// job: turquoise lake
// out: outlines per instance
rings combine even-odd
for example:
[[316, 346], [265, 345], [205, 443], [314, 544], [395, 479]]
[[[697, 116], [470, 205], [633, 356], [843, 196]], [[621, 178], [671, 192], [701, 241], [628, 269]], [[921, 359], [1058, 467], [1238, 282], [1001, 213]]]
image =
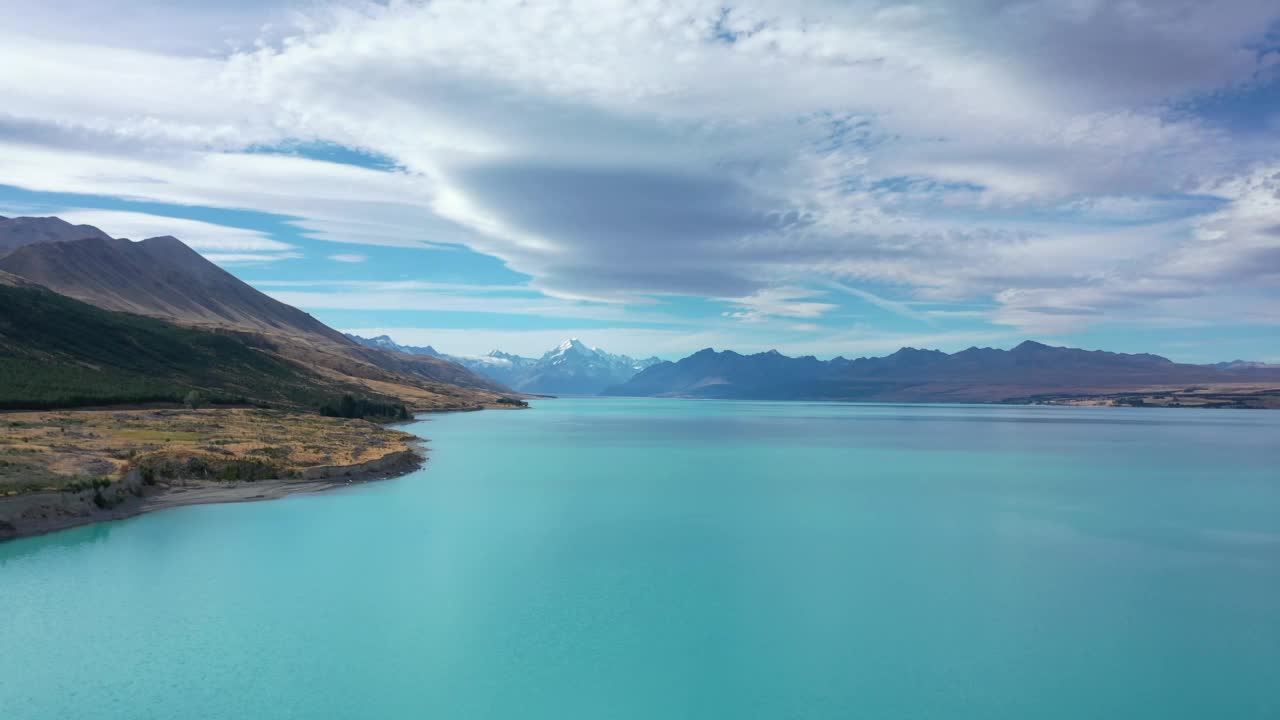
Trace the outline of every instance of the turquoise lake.
[[595, 719], [968, 718], [1280, 719], [1280, 412], [1107, 408], [918, 406], [583, 399], [536, 402], [536, 409], [432, 416], [410, 427], [431, 440], [428, 466], [410, 476], [329, 493], [251, 504], [190, 507], [0, 545], [0, 717], [10, 720], [69, 718], [446, 718]]

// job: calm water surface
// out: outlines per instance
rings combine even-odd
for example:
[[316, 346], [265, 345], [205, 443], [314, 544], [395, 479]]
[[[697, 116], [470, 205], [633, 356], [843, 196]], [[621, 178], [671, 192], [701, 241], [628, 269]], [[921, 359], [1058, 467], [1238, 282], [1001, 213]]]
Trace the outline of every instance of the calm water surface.
[[484, 412], [433, 417], [412, 427], [433, 442], [428, 468], [405, 478], [328, 494], [265, 503], [187, 508], [0, 545], [0, 715], [8, 720], [68, 718], [519, 718], [523, 719], [830, 718], [1280, 718], [1280, 412], [1062, 408], [875, 406], [640, 400], [541, 401], [533, 412]]

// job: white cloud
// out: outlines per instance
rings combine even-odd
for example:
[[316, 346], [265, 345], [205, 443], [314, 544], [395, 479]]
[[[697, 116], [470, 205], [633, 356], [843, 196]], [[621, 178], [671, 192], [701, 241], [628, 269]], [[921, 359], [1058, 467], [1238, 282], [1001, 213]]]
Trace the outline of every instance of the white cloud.
[[809, 301], [807, 298], [823, 295], [822, 291], [817, 291], [793, 287], [765, 288], [748, 296], [727, 300], [741, 309], [736, 311], [726, 312], [725, 316], [752, 322], [772, 317], [801, 318], [816, 318], [836, 308], [835, 304]]
[[434, 241], [458, 243], [473, 234], [435, 216], [429, 209], [429, 194], [423, 189], [428, 183], [422, 177], [400, 172], [386, 172], [286, 155], [178, 150], [159, 152], [135, 145], [127, 149], [108, 146], [83, 147], [5, 140], [0, 133], [0, 152], [6, 159], [0, 166], [0, 183], [40, 191], [93, 195], [100, 194], [171, 204], [254, 210], [301, 218], [297, 224], [319, 239], [378, 245], [422, 247]]
[[409, 280], [279, 280], [269, 278], [253, 281], [256, 287], [287, 288], [346, 288], [374, 292], [394, 292], [417, 291], [450, 292], [467, 294], [508, 293], [530, 293], [530, 287], [523, 285], [503, 285], [436, 282]]
[[865, 290], [847, 285], [843, 283], [833, 282], [832, 286], [875, 306], [893, 313], [916, 320], [928, 321], [928, 316], [916, 310], [907, 304], [887, 299]]
[[494, 293], [481, 286], [474, 292], [445, 289], [414, 290], [394, 283], [342, 287], [338, 285], [331, 289], [296, 289], [269, 283], [256, 283], [265, 293], [278, 300], [311, 312], [329, 310], [392, 312], [452, 312], [534, 316], [552, 318], [640, 323], [687, 324], [686, 320], [655, 312], [655, 305], [631, 306], [609, 303], [585, 302], [532, 295], [526, 287], [520, 295]]
[[204, 252], [203, 256], [210, 261], [220, 265], [248, 265], [270, 263], [282, 260], [295, 259], [303, 257], [300, 253], [276, 253], [272, 254], [260, 253], [234, 253]]
[[126, 237], [136, 240], [165, 235], [177, 237], [194, 249], [203, 252], [283, 252], [294, 250], [294, 246], [272, 239], [266, 232], [187, 219], [135, 212], [91, 209], [69, 209], [56, 212], [59, 217], [74, 224], [88, 224], [98, 227], [114, 237]]
[[362, 263], [369, 259], [367, 255], [351, 253], [339, 254], [329, 255], [328, 259], [338, 262], [347, 263]]
[[58, 216], [74, 224], [88, 224], [98, 227], [114, 237], [126, 237], [137, 240], [166, 235], [178, 238], [212, 262], [222, 265], [262, 264], [303, 257], [293, 245], [277, 241], [264, 232], [193, 220], [137, 212], [91, 209], [58, 210]]
[[[1266, 175], [1280, 158], [1274, 142], [1243, 140], [1194, 111], [1196, 99], [1262, 84], [1274, 63], [1255, 49], [1280, 12], [1271, 0], [993, 3], [745, 0], [727, 10], [716, 0], [537, 0], [341, 3], [309, 7], [288, 26], [278, 3], [265, 10], [198, 5], [187, 15], [136, 0], [120, 0], [123, 7], [154, 10], [171, 37], [60, 30], [56, 14], [35, 9], [23, 33], [1, 36], [0, 185], [277, 213], [317, 240], [378, 245], [462, 244], [500, 258], [550, 296], [635, 303], [665, 292], [732, 299], [740, 319], [817, 319], [833, 307], [794, 290], [836, 280], [861, 299], [906, 317], [923, 318], [902, 300], [860, 291], [863, 281], [901, 288], [905, 298], [990, 302], [999, 326], [1066, 330], [1113, 318], [1198, 319], [1205, 308], [1265, 307], [1261, 287], [1277, 272]], [[259, 152], [262, 146], [333, 142], [386, 156], [397, 168], [389, 171]], [[376, 309], [461, 306], [437, 293], [322, 299], [314, 292], [296, 299]], [[204, 242], [247, 245], [203, 249], [229, 262], [292, 252], [246, 246], [270, 238], [204, 227]], [[1164, 214], [1186, 194], [1212, 195], [1222, 206], [1200, 217]], [[543, 308], [598, 317], [612, 311], [562, 302]]]

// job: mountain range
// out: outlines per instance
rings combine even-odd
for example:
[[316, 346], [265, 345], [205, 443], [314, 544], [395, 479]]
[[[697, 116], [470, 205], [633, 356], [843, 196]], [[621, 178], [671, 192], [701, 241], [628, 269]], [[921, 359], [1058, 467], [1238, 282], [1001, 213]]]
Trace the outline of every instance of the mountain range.
[[[302, 311], [268, 297], [212, 263], [175, 238], [166, 236], [137, 241], [113, 238], [95, 227], [71, 225], [57, 218], [0, 218], [0, 272], [8, 279], [9, 302], [49, 308], [49, 299], [31, 295], [38, 290], [49, 291], [100, 310], [145, 317], [227, 339], [288, 366], [309, 387], [402, 401], [415, 410], [474, 407], [493, 402], [510, 391], [502, 385], [445, 358], [409, 354], [362, 346]], [[46, 366], [101, 367], [90, 343], [63, 342], [54, 335], [80, 323], [86, 314], [81, 305], [61, 303], [58, 311], [40, 315], [49, 319], [47, 345], [57, 351], [36, 353], [0, 328], [0, 355], [24, 363], [39, 358]], [[50, 397], [78, 397], [87, 391], [79, 387], [48, 387], [43, 391]], [[111, 323], [105, 315], [97, 315], [98, 321], [134, 333], [137, 323]], [[150, 342], [167, 334], [150, 327], [138, 337]], [[196, 379], [174, 367], [173, 382]], [[70, 371], [64, 376], [93, 384], [92, 378]], [[127, 373], [128, 369], [107, 364], [104, 371]], [[62, 325], [63, 316], [78, 318], [76, 323]], [[228, 392], [242, 392], [245, 388], [228, 388]], [[94, 386], [90, 396], [103, 389]]]
[[629, 381], [635, 374], [662, 361], [655, 357], [639, 360], [626, 355], [612, 354], [598, 348], [589, 347], [577, 338], [568, 339], [538, 358], [525, 357], [496, 350], [480, 357], [443, 355], [430, 346], [418, 347], [399, 345], [386, 335], [370, 338], [348, 335], [351, 339], [364, 345], [418, 355], [429, 355], [454, 361], [507, 387], [526, 393], [560, 395], [599, 395], [607, 388]]
[[220, 397], [303, 407], [340, 393], [364, 396], [374, 403], [403, 403], [413, 410], [473, 408], [496, 402], [514, 389], [525, 393], [766, 399], [919, 402], [1016, 402], [1128, 397], [1140, 402], [1280, 407], [1280, 366], [1241, 360], [1206, 365], [1179, 364], [1157, 355], [1088, 351], [1027, 341], [1010, 350], [974, 347], [955, 353], [905, 348], [885, 357], [821, 360], [769, 352], [750, 355], [707, 349], [675, 362], [615, 355], [572, 339], [534, 359], [495, 350], [483, 357], [449, 356], [429, 347], [402, 346], [385, 336], [369, 339], [346, 336], [304, 312], [261, 293], [210, 262], [177, 239], [166, 235], [136, 242], [113, 238], [99, 229], [54, 218], [0, 218], [0, 406], [45, 407], [174, 397], [193, 387]]
[[1028, 340], [1010, 350], [974, 347], [953, 354], [905, 347], [886, 357], [849, 359], [838, 357], [824, 362], [811, 356], [791, 358], [774, 351], [749, 355], [705, 349], [681, 360], [655, 364], [624, 383], [605, 389], [605, 395], [791, 400], [828, 400], [906, 402], [1014, 402], [1141, 393], [1192, 393], [1214, 387], [1230, 392], [1262, 392], [1260, 403], [1267, 406], [1280, 398], [1280, 368], [1253, 363], [1229, 363], [1226, 367], [1180, 364], [1152, 354], [1127, 354], [1056, 347]]

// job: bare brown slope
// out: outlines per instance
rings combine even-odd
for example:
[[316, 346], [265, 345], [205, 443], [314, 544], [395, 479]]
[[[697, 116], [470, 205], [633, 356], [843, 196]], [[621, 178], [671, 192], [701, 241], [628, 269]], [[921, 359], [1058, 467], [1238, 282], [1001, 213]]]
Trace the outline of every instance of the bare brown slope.
[[357, 382], [377, 392], [401, 397], [414, 409], [457, 408], [487, 404], [509, 390], [453, 362], [437, 358], [412, 356], [361, 346], [304, 312], [261, 293], [199, 255], [174, 237], [161, 237], [135, 242], [97, 236], [73, 241], [29, 244], [0, 259], [0, 269], [63, 294], [105, 309], [150, 316], [185, 325], [234, 333], [257, 347], [338, 381]]
[[18, 248], [31, 244], [72, 241], [90, 237], [108, 238], [107, 234], [95, 227], [87, 225], [74, 225], [56, 217], [22, 217], [12, 218], [0, 217], [0, 257]]
[[154, 316], [185, 324], [302, 335], [312, 335], [345, 344], [345, 337], [307, 314], [264, 295], [208, 261], [173, 237], [159, 237], [137, 242], [121, 239], [93, 237], [72, 241], [25, 245], [0, 260], [0, 268], [63, 294], [109, 310]]

